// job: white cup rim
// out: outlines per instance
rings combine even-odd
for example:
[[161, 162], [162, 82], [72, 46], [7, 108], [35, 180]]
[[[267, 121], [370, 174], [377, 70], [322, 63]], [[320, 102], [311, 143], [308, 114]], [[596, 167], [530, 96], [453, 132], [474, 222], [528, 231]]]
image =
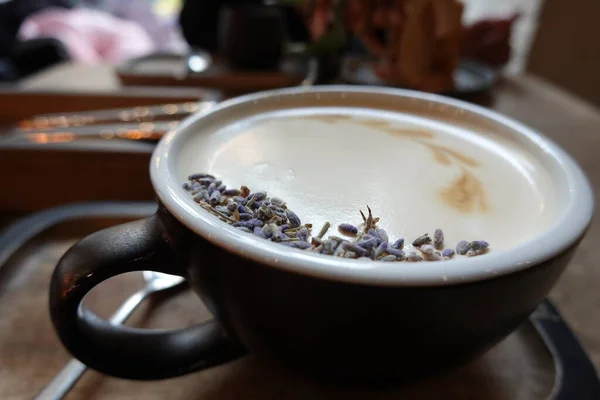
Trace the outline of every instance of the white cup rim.
[[[569, 155], [551, 140], [524, 125], [497, 113], [473, 104], [432, 94], [390, 88], [332, 85], [309, 88], [290, 88], [267, 91], [239, 97], [223, 102], [210, 111], [189, 117], [159, 142], [152, 156], [150, 167], [152, 184], [160, 202], [179, 220], [192, 231], [216, 245], [229, 251], [275, 268], [331, 280], [370, 285], [397, 286], [440, 286], [484, 280], [526, 269], [540, 264], [561, 254], [577, 244], [590, 224], [594, 209], [593, 191], [583, 171]], [[316, 95], [336, 92], [348, 94], [380, 94], [388, 96], [397, 96], [458, 108], [503, 125], [543, 151], [564, 174], [564, 190], [569, 199], [553, 224], [541, 233], [526, 242], [508, 249], [490, 253], [483, 256], [428, 263], [417, 268], [412, 263], [384, 263], [339, 258], [296, 250], [259, 239], [221, 222], [195, 204], [183, 189], [175, 171], [175, 161], [173, 156], [184, 143], [187, 136], [193, 134], [193, 127], [208, 117], [215, 117], [231, 108], [252, 104], [268, 98], [301, 95]]]

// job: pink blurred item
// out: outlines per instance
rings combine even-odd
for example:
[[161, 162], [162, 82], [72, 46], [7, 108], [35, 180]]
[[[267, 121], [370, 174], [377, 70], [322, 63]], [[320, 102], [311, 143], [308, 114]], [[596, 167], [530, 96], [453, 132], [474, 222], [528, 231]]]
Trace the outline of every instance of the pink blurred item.
[[24, 21], [20, 28], [18, 36], [23, 40], [45, 37], [52, 37], [58, 39], [65, 45], [74, 61], [89, 63], [95, 63], [105, 61], [116, 63], [132, 58], [148, 54], [157, 50], [151, 38], [144, 28], [137, 23], [123, 20], [106, 13], [96, 10], [81, 8], [71, 10], [56, 8], [49, 8], [35, 14]]

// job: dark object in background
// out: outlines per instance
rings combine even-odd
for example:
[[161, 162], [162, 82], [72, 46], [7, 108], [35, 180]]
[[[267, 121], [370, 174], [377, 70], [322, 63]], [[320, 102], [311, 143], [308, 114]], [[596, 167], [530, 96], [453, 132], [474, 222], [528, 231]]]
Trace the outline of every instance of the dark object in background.
[[16, 43], [13, 50], [12, 59], [13, 62], [19, 72], [20, 77], [24, 77], [61, 62], [70, 60], [70, 56], [64, 45], [60, 40], [53, 38], [39, 38]]
[[18, 75], [14, 67], [11, 62], [7, 59], [0, 59], [0, 82], [8, 82], [13, 81], [17, 79]]
[[6, 2], [0, 2], [0, 57], [4, 56], [8, 56], [11, 52], [15, 42], [17, 33], [24, 20], [33, 14], [49, 7], [57, 7], [70, 8], [73, 2], [69, 0], [10, 0]]
[[[179, 21], [183, 34], [186, 40], [192, 47], [199, 48], [212, 52], [216, 52], [218, 48], [218, 24], [220, 12], [223, 6], [228, 5], [262, 5], [264, 1], [256, 0], [185, 0], [180, 14]], [[301, 15], [293, 7], [280, 7], [284, 16], [286, 35], [292, 42], [306, 41], [310, 38]]]
[[71, 8], [73, 2], [69, 0], [11, 0], [4, 2], [0, 1], [0, 81], [12, 81], [42, 69], [64, 59], [64, 48], [61, 44], [49, 43], [34, 41], [34, 43], [19, 43], [17, 39], [17, 33], [23, 21], [35, 13], [49, 7]]
[[228, 5], [222, 7], [219, 19], [218, 42], [218, 52], [228, 63], [233, 68], [246, 70], [250, 69], [255, 70], [273, 69], [278, 66], [283, 55], [286, 38], [283, 15], [280, 9], [272, 6], [258, 5]]

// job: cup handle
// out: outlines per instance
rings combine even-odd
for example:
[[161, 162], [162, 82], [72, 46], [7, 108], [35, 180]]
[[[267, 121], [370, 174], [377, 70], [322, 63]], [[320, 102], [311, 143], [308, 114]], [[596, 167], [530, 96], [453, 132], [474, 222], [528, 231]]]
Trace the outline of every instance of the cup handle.
[[60, 260], [52, 277], [50, 292], [50, 310], [51, 318], [60, 339], [64, 345], [75, 357], [88, 366], [103, 373], [121, 378], [143, 380], [160, 379], [178, 376], [226, 362], [243, 355], [246, 351], [232, 339], [227, 337], [218, 323], [212, 320], [180, 330], [152, 330], [131, 328], [112, 324], [94, 314], [82, 304], [82, 299], [95, 286], [106, 279], [126, 272], [147, 270], [184, 276], [184, 272], [178, 265], [176, 257], [159, 228], [158, 217], [154, 215], [145, 219], [113, 227], [94, 233], [75, 244]]

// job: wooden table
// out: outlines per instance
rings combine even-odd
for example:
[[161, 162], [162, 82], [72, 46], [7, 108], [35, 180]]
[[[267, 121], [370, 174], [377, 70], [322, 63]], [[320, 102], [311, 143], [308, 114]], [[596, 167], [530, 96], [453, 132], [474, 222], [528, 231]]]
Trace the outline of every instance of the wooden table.
[[[87, 374], [68, 398], [73, 399], [132, 399], [136, 398], [153, 399], [165, 398], [182, 399], [309, 399], [424, 398], [441, 390], [447, 399], [461, 399], [475, 394], [495, 399], [522, 399], [543, 398], [543, 390], [535, 386], [541, 381], [548, 385], [550, 372], [541, 365], [549, 359], [536, 343], [531, 343], [526, 347], [512, 335], [482, 358], [459, 370], [433, 381], [421, 382], [413, 387], [391, 392], [364, 393], [324, 387], [264, 364], [250, 356], [228, 365], [180, 378], [157, 382], [130, 382], [102, 376], [94, 372]], [[600, 111], [584, 102], [533, 76], [506, 79], [486, 102], [491, 108], [523, 122], [540, 131], [561, 145], [576, 158], [588, 174], [596, 192], [600, 185]], [[0, 398], [29, 398], [51, 378], [69, 358], [66, 351], [59, 346], [54, 333], [50, 330], [45, 301], [49, 272], [70, 241], [40, 250], [43, 274], [28, 274], [38, 294], [27, 301], [40, 303], [34, 326], [21, 325], [10, 343], [0, 343]], [[594, 258], [595, 247], [600, 240], [600, 224], [593, 223], [571, 264], [551, 295], [588, 351], [596, 366], [600, 370], [600, 271]], [[132, 323], [142, 326], [172, 327], [185, 325], [209, 317], [204, 308], [198, 315], [199, 301], [190, 293], [185, 293], [155, 310], [150, 317], [145, 307], [135, 314]], [[129, 275], [108, 283], [90, 298], [105, 316], [139, 283], [139, 277]], [[43, 87], [44, 81], [57, 85], [57, 75], [68, 76], [68, 66], [34, 79], [37, 88]], [[94, 85], [103, 79], [112, 82], [110, 68], [94, 69]], [[521, 362], [510, 354], [535, 352], [537, 361]], [[0, 304], [11, 301], [0, 289]], [[21, 321], [21, 317], [12, 315], [15, 324]], [[10, 309], [3, 306], [0, 312]]]

